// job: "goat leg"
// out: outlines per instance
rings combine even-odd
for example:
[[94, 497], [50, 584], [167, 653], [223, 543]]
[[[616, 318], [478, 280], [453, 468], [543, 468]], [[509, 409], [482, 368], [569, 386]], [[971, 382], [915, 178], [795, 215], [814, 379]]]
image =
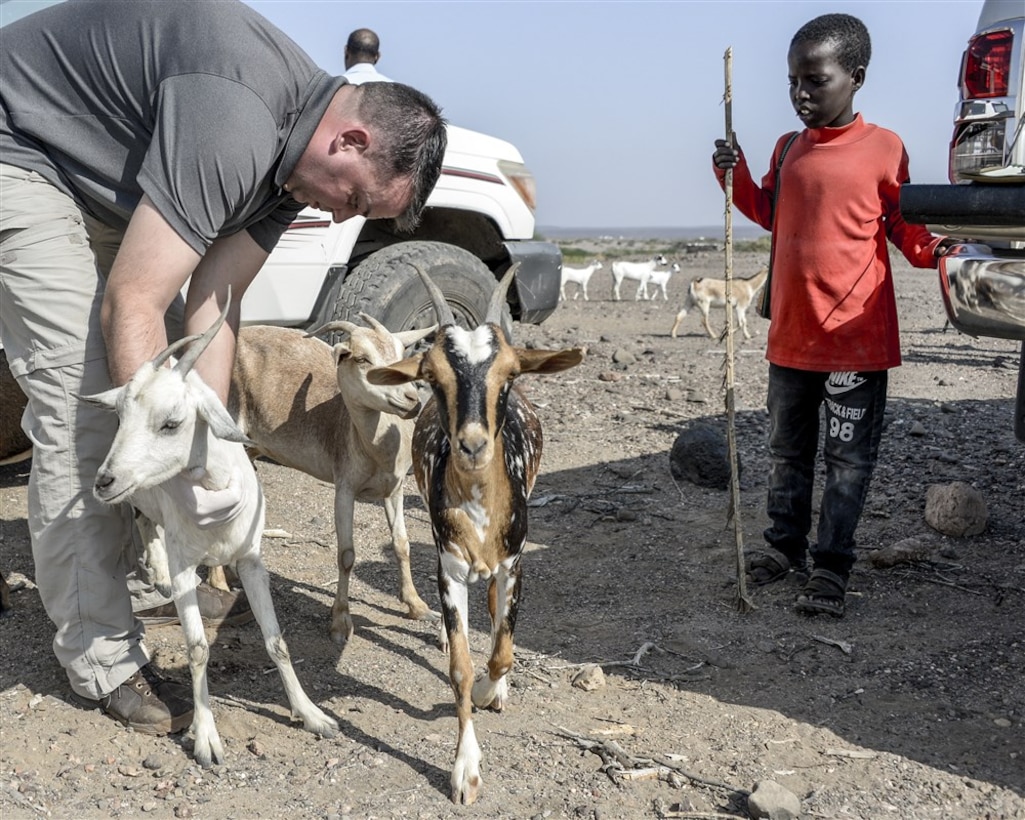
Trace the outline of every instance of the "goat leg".
[[417, 620], [436, 620], [440, 618], [440, 614], [430, 609], [417, 592], [412, 579], [410, 561], [410, 546], [403, 513], [404, 491], [400, 482], [393, 494], [384, 500], [385, 513], [392, 536], [392, 547], [395, 558], [400, 570], [400, 600], [407, 606], [409, 619]]
[[486, 674], [475, 681], [472, 691], [472, 701], [477, 708], [490, 708], [495, 711], [502, 711], [508, 700], [508, 685], [507, 676], [513, 665], [513, 653], [514, 649], [513, 632], [516, 619], [521, 583], [520, 565], [518, 560], [511, 570], [507, 571], [501, 565], [490, 581], [488, 592], [488, 606], [492, 624], [492, 653], [487, 666]]
[[476, 801], [481, 785], [480, 769], [481, 751], [475, 734], [472, 716], [472, 690], [474, 682], [473, 666], [469, 651], [467, 618], [468, 606], [467, 582], [469, 567], [462, 559], [446, 550], [439, 550], [438, 578], [444, 625], [450, 649], [449, 675], [451, 688], [455, 697], [458, 722], [458, 732], [455, 762], [450, 776], [451, 798], [454, 803], [468, 805]]
[[209, 649], [201, 616], [195, 586], [196, 566], [176, 567], [173, 580], [174, 602], [184, 634], [193, 692], [194, 712], [192, 727], [194, 738], [194, 757], [201, 767], [208, 768], [214, 763], [223, 763], [225, 756], [223, 746], [216, 727], [210, 705], [207, 673]]
[[337, 563], [339, 575], [337, 583], [335, 599], [332, 606], [330, 632], [331, 639], [340, 646], [344, 647], [354, 632], [354, 625], [351, 618], [349, 599], [349, 582], [355, 559], [354, 532], [354, 513], [355, 497], [344, 482], [339, 482], [336, 487], [335, 504], [335, 523], [337, 542]]
[[716, 335], [712, 330], [710, 326], [709, 318], [709, 314], [707, 310], [703, 310], [703, 323], [707, 333], [709, 337], [715, 339]]
[[448, 533], [452, 544], [460, 550], [462, 559], [468, 564], [469, 571], [467, 583], [472, 583], [481, 578], [486, 579], [491, 576], [492, 570], [480, 556], [484, 545], [473, 523], [464, 510], [455, 508], [447, 508], [440, 515], [443, 525], [440, 530]]
[[301, 718], [306, 729], [322, 737], [332, 737], [338, 732], [338, 724], [311, 701], [304, 691], [296, 676], [287, 645], [282, 636], [271, 598], [268, 573], [258, 553], [254, 552], [237, 561], [236, 568], [263, 636], [266, 650], [278, 669], [294, 717]]
[[167, 553], [162, 530], [155, 522], [137, 509], [135, 515], [136, 528], [143, 543], [144, 555], [144, 561], [150, 582], [160, 594], [166, 597], [173, 597], [172, 586]]

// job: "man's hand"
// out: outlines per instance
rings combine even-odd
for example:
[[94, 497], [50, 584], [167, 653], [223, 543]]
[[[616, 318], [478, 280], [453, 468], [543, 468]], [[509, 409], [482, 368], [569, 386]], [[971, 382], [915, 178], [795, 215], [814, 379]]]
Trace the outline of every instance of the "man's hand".
[[227, 524], [239, 515], [247, 499], [244, 478], [239, 471], [233, 471], [226, 487], [218, 489], [208, 489], [203, 482], [208, 478], [204, 469], [199, 468], [184, 471], [162, 485], [171, 497], [195, 522], [201, 530]]
[[713, 154], [713, 162], [717, 168], [724, 170], [733, 168], [739, 163], [741, 154], [740, 147], [736, 140], [736, 136], [734, 135], [732, 147], [725, 139], [719, 139], [715, 140], [716, 151]]

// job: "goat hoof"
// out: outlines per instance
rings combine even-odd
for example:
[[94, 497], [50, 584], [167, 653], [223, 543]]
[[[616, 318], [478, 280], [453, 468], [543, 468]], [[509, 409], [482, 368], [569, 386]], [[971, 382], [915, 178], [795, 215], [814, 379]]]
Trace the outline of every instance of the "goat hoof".
[[305, 728], [309, 731], [323, 738], [329, 739], [335, 737], [339, 731], [339, 727], [336, 721], [322, 712], [318, 715], [304, 722]]
[[424, 602], [420, 601], [419, 603], [407, 604], [408, 609], [407, 618], [413, 620], [419, 620], [436, 622], [441, 619], [440, 613], [432, 610]]
[[354, 626], [351, 620], [347, 618], [340, 622], [333, 623], [330, 629], [330, 636], [332, 641], [340, 647], [344, 648], [352, 637], [354, 632]]

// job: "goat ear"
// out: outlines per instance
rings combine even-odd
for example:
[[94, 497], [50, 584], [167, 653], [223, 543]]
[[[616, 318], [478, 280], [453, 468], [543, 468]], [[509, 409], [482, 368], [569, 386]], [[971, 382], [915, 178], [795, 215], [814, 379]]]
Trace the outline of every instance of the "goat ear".
[[123, 388], [118, 387], [97, 394], [89, 395], [76, 395], [79, 400], [98, 407], [109, 410], [115, 410], [117, 402]]
[[346, 343], [338, 343], [332, 348], [333, 360], [335, 367], [339, 365], [341, 361], [352, 355], [351, 347]]
[[555, 373], [569, 369], [579, 364], [584, 359], [584, 350], [580, 348], [565, 349], [557, 351], [516, 348], [522, 372], [530, 372], [542, 374]]
[[208, 396], [205, 392], [198, 406], [199, 414], [209, 426], [216, 437], [225, 441], [240, 443], [247, 446], [256, 446], [253, 442], [243, 433], [222, 404], [211, 391]]
[[391, 386], [405, 384], [417, 380], [420, 376], [420, 365], [424, 354], [417, 354], [390, 365], [373, 368], [367, 372], [367, 378], [370, 383], [385, 386]]

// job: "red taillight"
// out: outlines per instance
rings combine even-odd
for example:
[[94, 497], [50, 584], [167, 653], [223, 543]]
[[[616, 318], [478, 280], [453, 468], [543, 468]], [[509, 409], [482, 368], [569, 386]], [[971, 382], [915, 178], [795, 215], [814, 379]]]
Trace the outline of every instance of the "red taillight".
[[1012, 54], [1013, 34], [1011, 30], [1000, 30], [986, 33], [973, 38], [969, 43], [964, 62], [964, 85], [966, 98], [989, 98], [1006, 96], [1008, 92], [1008, 84]]

